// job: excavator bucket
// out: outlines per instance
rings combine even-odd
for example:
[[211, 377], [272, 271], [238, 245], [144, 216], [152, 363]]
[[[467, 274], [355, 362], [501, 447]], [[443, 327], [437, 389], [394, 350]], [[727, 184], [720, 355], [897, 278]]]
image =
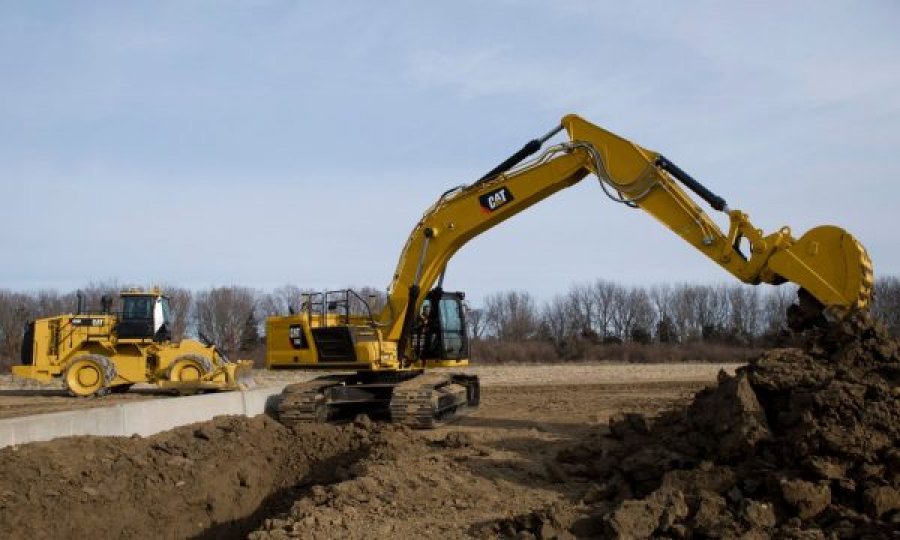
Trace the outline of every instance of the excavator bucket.
[[800, 286], [822, 306], [827, 315], [840, 319], [852, 312], [866, 308], [870, 304], [874, 281], [872, 265], [866, 250], [853, 236], [843, 229], [835, 226], [820, 226], [810, 230], [790, 246], [773, 254], [767, 264], [768, 268], [777, 275]]

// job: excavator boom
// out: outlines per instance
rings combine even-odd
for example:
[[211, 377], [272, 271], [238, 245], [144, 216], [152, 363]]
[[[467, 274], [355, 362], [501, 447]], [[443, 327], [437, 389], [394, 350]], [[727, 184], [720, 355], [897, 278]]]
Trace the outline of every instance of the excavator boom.
[[[389, 290], [389, 301], [381, 317], [386, 337], [404, 342], [404, 321], [419, 309], [422, 301], [420, 291], [428, 290], [438, 279], [452, 255], [470, 239], [558, 191], [572, 185], [593, 173], [609, 196], [616, 201], [643, 209], [718, 265], [747, 284], [794, 282], [832, 316], [839, 318], [869, 305], [873, 283], [872, 265], [864, 248], [851, 234], [836, 226], [819, 226], [796, 239], [787, 226], [767, 235], [753, 225], [746, 213], [729, 207], [727, 203], [658, 152], [649, 150], [572, 114], [563, 117], [560, 127], [535, 140], [473, 184], [446, 192], [425, 214], [408, 239]], [[729, 230], [724, 232], [684, 189], [692, 191], [714, 209], [728, 214]], [[538, 150], [541, 144], [563, 128], [570, 140], [549, 148], [536, 159], [520, 165], [521, 160]]]

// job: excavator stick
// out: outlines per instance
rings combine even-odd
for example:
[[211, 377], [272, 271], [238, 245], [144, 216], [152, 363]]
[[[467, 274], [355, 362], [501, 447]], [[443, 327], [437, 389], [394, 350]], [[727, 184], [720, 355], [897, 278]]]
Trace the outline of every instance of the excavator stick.
[[801, 307], [810, 303], [803, 295], [809, 295], [819, 304], [825, 315], [834, 319], [842, 319], [850, 313], [867, 308], [872, 296], [874, 280], [872, 264], [865, 249], [853, 236], [843, 229], [833, 226], [820, 226], [810, 230], [787, 248], [776, 251], [767, 262], [766, 267], [775, 277], [795, 283], [801, 287]]

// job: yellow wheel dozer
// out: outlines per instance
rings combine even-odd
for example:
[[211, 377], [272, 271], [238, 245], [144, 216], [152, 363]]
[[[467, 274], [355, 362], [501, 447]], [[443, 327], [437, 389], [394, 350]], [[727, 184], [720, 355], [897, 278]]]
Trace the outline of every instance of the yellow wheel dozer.
[[842, 319], [848, 314], [868, 307], [871, 300], [874, 281], [872, 264], [865, 249], [853, 236], [843, 229], [835, 226], [820, 226], [810, 230], [790, 246], [773, 254], [767, 263], [767, 268], [785, 280], [798, 284], [801, 288], [801, 308], [803, 303], [804, 292], [814, 298], [826, 315], [835, 319]]
[[112, 299], [103, 297], [100, 310], [85, 309], [81, 293], [74, 313], [42, 318], [28, 323], [23, 340], [21, 364], [12, 367], [14, 376], [45, 382], [60, 377], [71, 394], [77, 396], [103, 395], [109, 392], [125, 392], [134, 384], [147, 383], [174, 390], [185, 389], [190, 392], [201, 390], [231, 390], [252, 386], [252, 361], [229, 362], [221, 351], [212, 344], [189, 339], [171, 340], [172, 319], [168, 299], [159, 289], [149, 290], [130, 289], [121, 294], [121, 310], [112, 311]]

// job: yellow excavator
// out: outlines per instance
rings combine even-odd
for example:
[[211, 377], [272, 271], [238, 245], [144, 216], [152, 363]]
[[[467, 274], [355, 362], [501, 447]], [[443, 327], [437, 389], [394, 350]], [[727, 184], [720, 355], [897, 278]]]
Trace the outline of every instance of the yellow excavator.
[[150, 383], [182, 393], [191, 393], [203, 390], [231, 390], [252, 385], [252, 361], [231, 362], [212, 344], [185, 339], [178, 341], [171, 341], [171, 312], [168, 299], [157, 287], [151, 290], [131, 289], [121, 292], [121, 311], [113, 312], [111, 298], [104, 296], [100, 310], [87, 310], [80, 292], [75, 313], [37, 319], [27, 324], [22, 345], [21, 364], [12, 367], [13, 376], [45, 382], [60, 377], [71, 395], [82, 397], [125, 392], [135, 383]]
[[[787, 312], [791, 327], [797, 329], [841, 319], [869, 305], [873, 284], [872, 264], [863, 246], [845, 230], [834, 226], [819, 226], [796, 238], [786, 226], [768, 235], [752, 225], [747, 214], [734, 208], [661, 154], [645, 148], [572, 114], [545, 135], [533, 140], [474, 183], [449, 189], [427, 210], [407, 240], [388, 291], [386, 306], [378, 313], [352, 312], [351, 305], [367, 305], [350, 290], [308, 296], [302, 313], [267, 319], [267, 365], [271, 368], [297, 367], [355, 371], [287, 386], [277, 407], [283, 423], [329, 421], [360, 412], [389, 414], [392, 421], [427, 428], [462, 415], [479, 405], [479, 388], [476, 376], [433, 369], [468, 365], [468, 343], [462, 293], [443, 290], [443, 277], [449, 259], [472, 238], [591, 174], [597, 177], [605, 194], [614, 201], [648, 212], [697, 250], [744, 283], [798, 284], [798, 301]], [[686, 190], [729, 218], [729, 229], [724, 233]], [[525, 162], [563, 129], [569, 138]]]

